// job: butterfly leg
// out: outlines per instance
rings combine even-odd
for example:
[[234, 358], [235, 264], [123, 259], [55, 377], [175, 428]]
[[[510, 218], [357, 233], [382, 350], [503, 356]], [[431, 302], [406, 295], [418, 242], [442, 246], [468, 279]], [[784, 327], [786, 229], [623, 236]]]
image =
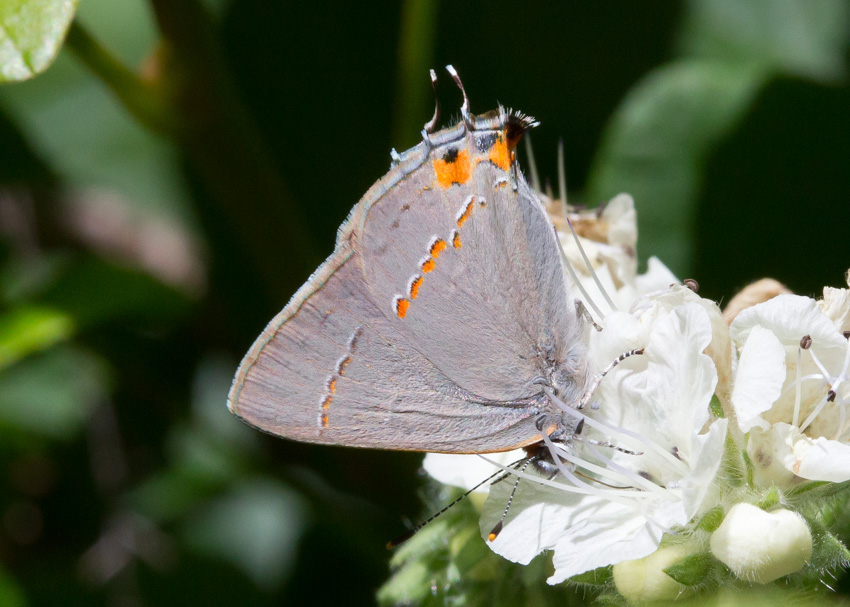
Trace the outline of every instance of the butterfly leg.
[[602, 327], [596, 323], [584, 304], [582, 300], [576, 299], [575, 302], [577, 317], [584, 320], [589, 324], [593, 326], [598, 332], [602, 332]]

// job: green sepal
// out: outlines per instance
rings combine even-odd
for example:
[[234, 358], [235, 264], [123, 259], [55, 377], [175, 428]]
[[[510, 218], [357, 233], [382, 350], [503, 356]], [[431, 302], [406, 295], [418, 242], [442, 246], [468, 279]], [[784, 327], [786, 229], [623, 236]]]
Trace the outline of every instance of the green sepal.
[[678, 583], [687, 586], [693, 586], [704, 585], [710, 578], [714, 577], [718, 562], [710, 553], [698, 553], [686, 557], [677, 563], [662, 570]]
[[818, 576], [824, 569], [845, 568], [850, 562], [850, 551], [839, 538], [826, 529], [819, 521], [806, 517], [806, 521], [812, 534], [813, 550], [809, 566]]
[[710, 401], [709, 406], [711, 412], [713, 416], [719, 419], [725, 418], [725, 413], [723, 409], [722, 405], [719, 399], [716, 394], [713, 394]]
[[764, 511], [768, 511], [780, 504], [780, 493], [777, 487], [774, 485], [765, 493], [760, 501], [755, 505]]
[[745, 466], [746, 472], [746, 482], [748, 487], [753, 488], [754, 486], [754, 467], [750, 458], [746, 450], [742, 450], [741, 453], [743, 461]]
[[605, 567], [602, 567], [573, 576], [569, 581], [572, 583], [597, 587], [609, 583], [612, 578], [612, 569], [609, 565]]
[[716, 506], [707, 512], [702, 516], [697, 524], [697, 529], [711, 533], [715, 531], [720, 526], [724, 519], [725, 513], [722, 506]]

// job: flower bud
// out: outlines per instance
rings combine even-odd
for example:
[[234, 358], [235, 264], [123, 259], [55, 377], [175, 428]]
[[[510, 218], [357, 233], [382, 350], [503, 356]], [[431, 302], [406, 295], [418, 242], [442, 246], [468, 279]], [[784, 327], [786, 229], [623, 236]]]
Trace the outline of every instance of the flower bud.
[[691, 547], [684, 545], [679, 545], [660, 548], [650, 555], [641, 559], [623, 561], [613, 566], [613, 578], [619, 593], [631, 603], [638, 603], [663, 600], [671, 600], [690, 593], [691, 589], [677, 582], [663, 570], [679, 562], [692, 553]]
[[736, 505], [729, 511], [720, 527], [710, 537], [711, 550], [715, 557], [726, 565], [737, 577], [758, 583], [767, 583], [797, 571], [805, 565], [812, 556], [812, 537], [806, 522], [799, 514], [784, 509], [766, 512], [750, 504], [742, 503]]

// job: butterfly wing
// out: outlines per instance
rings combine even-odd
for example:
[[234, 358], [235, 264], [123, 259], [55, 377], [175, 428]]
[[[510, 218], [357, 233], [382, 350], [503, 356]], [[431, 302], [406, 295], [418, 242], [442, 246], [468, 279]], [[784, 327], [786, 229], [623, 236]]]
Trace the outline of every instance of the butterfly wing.
[[[557, 358], [578, 344], [580, 329], [568, 301], [555, 235], [541, 204], [504, 154], [509, 154], [505, 117], [477, 119], [475, 131], [459, 126], [433, 135], [431, 146], [420, 145], [405, 154], [400, 165], [368, 192], [342, 227], [335, 252], [264, 331], [241, 364], [228, 400], [231, 410], [251, 424], [269, 432], [297, 440], [364, 447], [451, 452], [481, 452], [505, 450], [540, 440], [533, 419], [539, 409], [539, 388], [532, 383]], [[494, 146], [503, 155], [490, 159]]]

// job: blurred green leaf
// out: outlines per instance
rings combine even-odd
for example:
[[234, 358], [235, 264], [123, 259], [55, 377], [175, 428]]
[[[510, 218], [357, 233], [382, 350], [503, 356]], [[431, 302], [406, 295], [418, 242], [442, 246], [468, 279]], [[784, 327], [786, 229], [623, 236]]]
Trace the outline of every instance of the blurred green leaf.
[[107, 374], [103, 362], [85, 349], [68, 345], [56, 347], [39, 355], [31, 356], [4, 370], [0, 377], [0, 425], [55, 439], [70, 439], [82, 428], [92, 408], [107, 394]]
[[586, 200], [607, 200], [621, 192], [630, 192], [639, 207], [640, 250], [658, 256], [679, 276], [687, 275], [691, 267], [694, 246], [692, 237], [703, 162], [716, 143], [735, 126], [766, 79], [763, 68], [717, 62], [690, 60], [671, 64], [650, 74], [629, 93], [609, 125], [591, 171]]
[[252, 578], [259, 586], [272, 589], [279, 585], [285, 578], [296, 554], [298, 540], [306, 524], [307, 512], [303, 501], [297, 494], [278, 483], [263, 479], [254, 479], [235, 487], [233, 491], [204, 507], [187, 524], [185, 530], [186, 540], [197, 550], [229, 562]]
[[139, 322], [147, 325], [152, 321], [174, 320], [187, 312], [189, 308], [189, 300], [176, 290], [163, 284], [145, 272], [115, 264], [93, 256], [82, 256], [67, 265], [39, 298], [40, 302], [66, 312], [76, 320], [81, 329], [109, 322]]
[[842, 0], [751, 0], [744, 2], [737, 0], [693, 0], [687, 3], [687, 12], [680, 32], [681, 46], [684, 53], [699, 57], [709, 57], [733, 63], [757, 63], [798, 75], [833, 81], [845, 74], [844, 59], [850, 13], [848, 3]]
[[3, 0], [0, 4], [0, 82], [20, 81], [30, 78], [46, 69], [52, 62], [60, 49], [68, 28], [73, 20], [78, 0]]
[[24, 607], [27, 603], [23, 593], [13, 579], [4, 572], [0, 570], [0, 604], [4, 607]]
[[690, 55], [646, 75], [624, 99], [607, 128], [590, 173], [585, 199], [592, 201], [606, 200], [623, 191], [632, 194], [639, 208], [642, 259], [651, 254], [659, 257], [680, 277], [692, 272], [697, 199], [708, 155], [720, 141], [735, 129], [762, 87], [776, 74], [788, 72], [824, 79], [836, 79], [843, 75], [849, 17], [847, 4], [838, 0], [760, 0], [742, 3], [735, 0], [691, 0], [681, 36], [682, 45]]
[[67, 314], [50, 308], [31, 306], [25, 306], [0, 314], [0, 370], [34, 352], [45, 349], [71, 336], [74, 331], [74, 322]]
[[169, 456], [172, 466], [161, 471], [143, 483], [130, 494], [129, 500], [138, 511], [160, 523], [170, 522], [185, 515], [200, 504], [223, 490], [244, 471], [244, 458], [228, 446], [199, 430], [178, 427], [172, 430], [169, 439]]

